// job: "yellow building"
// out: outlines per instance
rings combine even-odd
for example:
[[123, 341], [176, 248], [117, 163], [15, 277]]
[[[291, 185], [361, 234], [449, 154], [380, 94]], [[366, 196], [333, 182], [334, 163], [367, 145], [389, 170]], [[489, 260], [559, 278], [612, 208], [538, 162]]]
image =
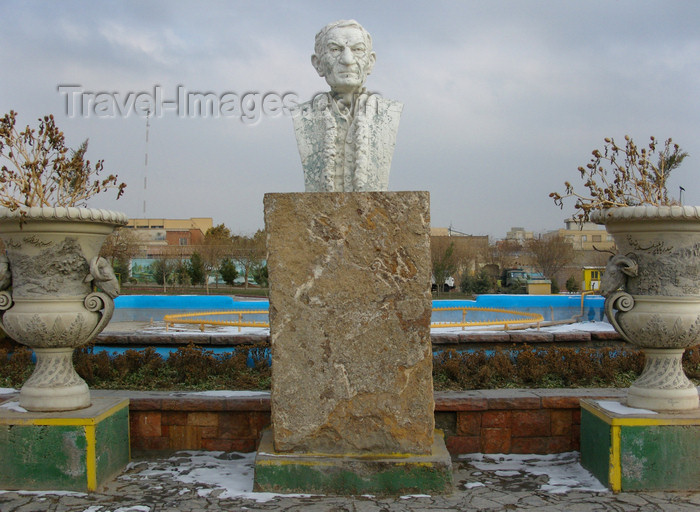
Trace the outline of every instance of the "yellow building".
[[600, 288], [601, 279], [605, 269], [605, 267], [597, 266], [592, 266], [588, 267], [583, 267], [583, 274], [582, 291], [599, 290]]
[[610, 251], [614, 249], [615, 245], [611, 235], [609, 235], [603, 227], [593, 223], [587, 222], [580, 226], [574, 219], [567, 219], [564, 221], [566, 227], [547, 234], [550, 235], [559, 235], [572, 244], [575, 251], [590, 251], [594, 250], [603, 251]]
[[213, 227], [213, 219], [209, 217], [204, 218], [175, 219], [155, 218], [142, 218], [130, 219], [126, 227], [138, 229], [164, 229], [170, 231], [187, 231], [191, 229], [198, 229], [205, 234], [207, 230]]
[[168, 247], [177, 246], [179, 253], [185, 256], [190, 256], [195, 246], [202, 245], [206, 231], [213, 227], [213, 218], [205, 218], [176, 219], [154, 218], [140, 218], [130, 219], [126, 227], [133, 229], [142, 241], [143, 256], [150, 258], [161, 257]]
[[511, 227], [511, 229], [507, 232], [505, 240], [514, 240], [519, 242], [523, 242], [534, 239], [534, 231], [526, 231], [524, 227]]

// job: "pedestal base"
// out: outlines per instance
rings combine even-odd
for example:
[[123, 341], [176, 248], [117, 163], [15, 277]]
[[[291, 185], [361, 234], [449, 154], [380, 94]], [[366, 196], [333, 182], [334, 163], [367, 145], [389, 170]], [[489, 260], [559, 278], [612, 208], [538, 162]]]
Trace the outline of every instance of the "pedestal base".
[[700, 466], [697, 462], [700, 457], [700, 408], [693, 411], [658, 413], [627, 410], [617, 402], [581, 399], [581, 463], [602, 483], [614, 491], [700, 490]]
[[373, 454], [363, 456], [290, 453], [280, 453], [274, 451], [272, 430], [266, 430], [263, 434], [256, 459], [254, 489], [258, 491], [290, 493], [314, 493], [344, 495], [372, 494], [377, 495], [392, 495], [426, 493], [447, 494], [452, 492], [452, 462], [441, 431], [435, 431], [431, 455]]
[[129, 434], [129, 400], [118, 398], [94, 398], [90, 407], [77, 411], [58, 413], [19, 412], [5, 407], [0, 408], [0, 459], [2, 466], [0, 473], [0, 489], [93, 491], [122, 471], [130, 459]]
[[682, 359], [685, 349], [656, 349], [644, 348], [645, 358], [645, 366], [642, 373], [629, 389], [627, 403], [628, 407], [648, 409], [655, 411], [690, 411], [698, 409], [700, 402], [697, 387], [686, 377], [682, 364]]
[[88, 386], [74, 369], [72, 359], [74, 348], [70, 347], [64, 348], [33, 348], [37, 358], [37, 363], [33, 373], [20, 390], [19, 402], [21, 407], [33, 412], [55, 412], [79, 410], [90, 406], [90, 395]]

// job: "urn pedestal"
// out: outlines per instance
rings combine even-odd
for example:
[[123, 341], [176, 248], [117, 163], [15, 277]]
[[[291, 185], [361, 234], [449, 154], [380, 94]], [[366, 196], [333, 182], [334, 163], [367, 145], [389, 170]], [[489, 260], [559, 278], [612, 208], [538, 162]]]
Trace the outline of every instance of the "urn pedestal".
[[685, 349], [700, 344], [700, 208], [639, 206], [612, 209], [594, 213], [591, 219], [604, 225], [615, 240], [619, 254], [610, 259], [601, 283], [601, 292], [606, 296], [605, 309], [607, 317], [624, 339], [642, 349], [646, 357], [644, 371], [630, 388], [625, 404], [602, 401], [581, 401], [581, 464], [613, 491], [670, 490], [697, 490], [699, 473], [696, 463], [700, 433], [700, 413], [697, 388], [683, 372], [682, 357]]
[[681, 362], [684, 349], [700, 344], [700, 208], [687, 206], [660, 207], [637, 206], [611, 209], [595, 212], [591, 219], [604, 225], [615, 240], [619, 254], [611, 259], [606, 268], [601, 289], [606, 298], [605, 310], [610, 321], [625, 340], [641, 348], [646, 354], [646, 363], [642, 374], [629, 390], [627, 405], [657, 411], [684, 411], [697, 409], [699, 404], [697, 387], [684, 375]]
[[[37, 360], [35, 371], [20, 390], [20, 406], [33, 412], [66, 411], [89, 407], [91, 402], [87, 385], [75, 372], [72, 362], [72, 351], [93, 339], [109, 323], [114, 307], [112, 298], [118, 294], [118, 283], [109, 263], [98, 255], [106, 237], [118, 226], [126, 224], [125, 214], [104, 210], [81, 208], [28, 208], [20, 212], [0, 208], [0, 236], [6, 248], [6, 256], [0, 256], [0, 281], [5, 289], [11, 287], [11, 291], [0, 291], [0, 320], [3, 328], [11, 338], [34, 349]], [[99, 287], [103, 292], [93, 292], [93, 286]]]
[[614, 401], [583, 399], [581, 403], [581, 437], [580, 450], [582, 466], [588, 470], [604, 485], [615, 492], [700, 490], [700, 466], [696, 463], [700, 455], [700, 410], [660, 412], [640, 409], [629, 409]]

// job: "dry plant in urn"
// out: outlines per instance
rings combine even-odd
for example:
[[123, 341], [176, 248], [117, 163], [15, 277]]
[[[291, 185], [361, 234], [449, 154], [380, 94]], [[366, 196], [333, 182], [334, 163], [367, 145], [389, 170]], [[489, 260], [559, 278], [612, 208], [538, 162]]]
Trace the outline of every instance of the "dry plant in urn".
[[116, 227], [128, 223], [123, 213], [86, 207], [87, 201], [97, 194], [114, 188], [120, 197], [125, 187], [114, 174], [102, 179], [103, 161], [98, 161], [94, 166], [86, 159], [87, 140], [75, 152], [66, 146], [65, 137], [55, 124], [53, 115], [40, 119], [37, 130], [27, 126], [22, 132], [16, 128], [16, 113], [12, 111], [0, 119], [0, 236], [6, 249], [0, 256], [0, 323], [10, 337], [34, 349], [37, 359], [35, 371], [20, 390], [20, 406], [32, 411], [57, 411], [79, 409], [90, 405], [89, 391], [84, 381], [76, 374], [72, 364], [72, 350], [93, 339], [110, 320], [114, 307], [113, 299], [119, 292], [119, 285], [110, 264], [98, 255], [104, 240]]
[[579, 194], [569, 182], [564, 194], [555, 193], [549, 194], [560, 207], [567, 198], [576, 198], [576, 220], [582, 222], [590, 220], [604, 225], [615, 241], [618, 253], [609, 259], [601, 284], [601, 293], [606, 297], [605, 308], [607, 317], [624, 339], [642, 348], [646, 356], [645, 367], [640, 377], [629, 389], [627, 401], [629, 406], [657, 410], [695, 410], [699, 405], [697, 388], [685, 375], [681, 363], [684, 350], [700, 343], [700, 207], [682, 205], [668, 195], [667, 186], [670, 173], [689, 156], [669, 138], [662, 145], [653, 136], [645, 147], [638, 147], [631, 137], [625, 137], [625, 145], [618, 145], [613, 138], [605, 139], [603, 150], [593, 150], [591, 162], [578, 170], [589, 194]]

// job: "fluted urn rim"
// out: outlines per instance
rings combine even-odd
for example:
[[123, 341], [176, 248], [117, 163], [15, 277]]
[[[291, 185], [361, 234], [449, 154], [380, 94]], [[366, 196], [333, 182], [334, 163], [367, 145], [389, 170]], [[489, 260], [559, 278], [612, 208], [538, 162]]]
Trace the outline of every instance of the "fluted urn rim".
[[112, 210], [82, 207], [21, 207], [15, 210], [11, 210], [5, 207], [0, 207], [0, 221], [7, 220], [15, 220], [25, 222], [29, 220], [48, 220], [98, 222], [103, 222], [118, 225], [126, 225], [128, 222], [128, 217], [124, 213]]
[[696, 221], [700, 220], [700, 206], [683, 206], [679, 205], [667, 206], [642, 205], [638, 206], [628, 206], [603, 209], [592, 211], [590, 217], [591, 221], [600, 224], [606, 224], [612, 222], [622, 222], [638, 220], [659, 221], [675, 220], [682, 221]]

